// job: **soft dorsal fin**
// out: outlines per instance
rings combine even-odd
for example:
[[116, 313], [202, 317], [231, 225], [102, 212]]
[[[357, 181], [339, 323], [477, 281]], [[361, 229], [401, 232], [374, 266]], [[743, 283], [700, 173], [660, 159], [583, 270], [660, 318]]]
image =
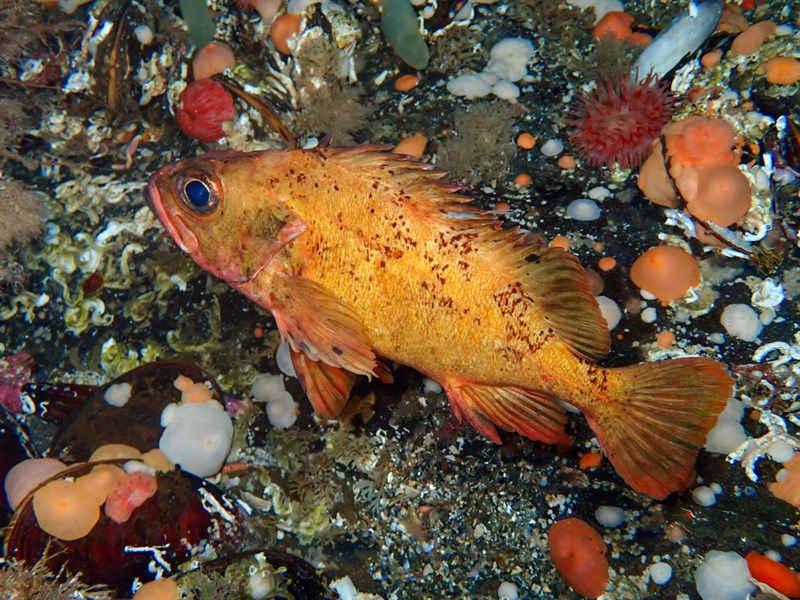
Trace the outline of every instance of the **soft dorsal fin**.
[[608, 328], [597, 303], [589, 291], [582, 266], [574, 255], [560, 249], [535, 246], [525, 242], [516, 230], [503, 230], [499, 221], [478, 208], [467, 204], [470, 198], [458, 192], [464, 189], [460, 185], [442, 181], [445, 174], [428, 164], [415, 161], [409, 157], [388, 153], [380, 146], [363, 146], [343, 149], [329, 147], [323, 151], [326, 157], [346, 163], [352, 168], [368, 172], [371, 176], [402, 188], [416, 207], [422, 208], [445, 227], [474, 235], [473, 243], [492, 253], [496, 261], [507, 265], [511, 274], [516, 273], [524, 291], [534, 302], [551, 330], [578, 355], [594, 361], [606, 355], [610, 348], [610, 338]]

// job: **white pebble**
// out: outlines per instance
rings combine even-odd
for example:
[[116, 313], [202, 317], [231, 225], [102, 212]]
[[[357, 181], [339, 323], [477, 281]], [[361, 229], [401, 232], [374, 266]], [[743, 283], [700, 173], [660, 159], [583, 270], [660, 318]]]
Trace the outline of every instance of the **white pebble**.
[[776, 562], [782, 562], [782, 558], [781, 554], [774, 550], [767, 550], [764, 552], [764, 556], [773, 560]]
[[735, 552], [723, 552], [714, 550], [707, 553], [702, 564], [695, 571], [694, 578], [697, 591], [703, 600], [743, 600], [757, 588], [750, 582], [750, 576], [747, 561]]
[[146, 24], [143, 24], [136, 27], [133, 32], [137, 39], [141, 44], [145, 46], [151, 44], [153, 40], [154, 36], [152, 29]]
[[423, 393], [431, 393], [438, 394], [442, 392], [443, 390], [442, 386], [434, 380], [427, 377], [423, 378]]
[[706, 486], [699, 486], [692, 491], [692, 498], [695, 503], [701, 506], [708, 507], [713, 506], [716, 502], [716, 498], [712, 489]]
[[714, 482], [714, 483], [709, 484], [709, 487], [715, 495], [718, 495], [722, 493], [722, 486], [718, 483]]
[[549, 157], [553, 157], [558, 155], [563, 151], [564, 145], [562, 141], [558, 139], [549, 139], [541, 146], [540, 150], [542, 154]]
[[568, 205], [566, 213], [568, 218], [569, 218], [581, 221], [593, 221], [599, 218], [601, 212], [599, 207], [593, 200], [587, 199], [578, 199], [573, 201]]
[[673, 572], [672, 566], [665, 562], [653, 563], [649, 568], [650, 579], [657, 585], [664, 585], [671, 579]]
[[591, 199], [599, 201], [602, 201], [614, 195], [610, 190], [603, 186], [598, 186], [593, 188], [588, 191], [587, 196]]
[[782, 544], [786, 547], [791, 547], [797, 544], [797, 538], [789, 534], [782, 534], [781, 539]]
[[744, 304], [733, 304], [727, 306], [724, 310], [720, 320], [722, 325], [729, 335], [747, 342], [755, 341], [762, 329], [762, 325], [759, 320], [758, 314], [748, 305]]
[[720, 345], [725, 343], [726, 339], [723, 333], [713, 333], [708, 336], [708, 341], [714, 344]]
[[781, 463], [785, 463], [791, 460], [794, 455], [794, 449], [785, 440], [775, 440], [767, 449], [768, 455], [775, 461]]
[[517, 586], [511, 582], [502, 582], [498, 588], [498, 600], [518, 600], [519, 595]]
[[279, 346], [275, 356], [276, 363], [279, 369], [284, 375], [295, 378], [297, 377], [291, 358], [289, 343], [284, 341]]
[[648, 323], [652, 323], [656, 321], [657, 317], [657, 313], [656, 309], [652, 307], [649, 307], [641, 311], [640, 317], [643, 322]]
[[330, 587], [334, 589], [338, 593], [340, 600], [356, 600], [359, 594], [359, 593], [349, 576], [345, 576], [330, 583]]
[[609, 331], [610, 331], [617, 327], [621, 318], [621, 311], [616, 302], [609, 298], [604, 296], [598, 296], [594, 299], [598, 302], [602, 315], [606, 321]]
[[642, 289], [641, 291], [640, 289], [640, 294], [643, 299], [652, 301], [658, 299], [655, 295], [650, 292], [646, 290]]
[[618, 526], [625, 522], [625, 516], [624, 512], [621, 508], [612, 506], [602, 505], [595, 510], [595, 517], [596, 521], [605, 527], [613, 528]]

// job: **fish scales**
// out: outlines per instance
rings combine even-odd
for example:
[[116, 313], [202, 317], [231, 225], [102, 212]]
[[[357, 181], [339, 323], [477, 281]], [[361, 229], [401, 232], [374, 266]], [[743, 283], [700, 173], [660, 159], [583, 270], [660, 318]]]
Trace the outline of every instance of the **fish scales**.
[[500, 428], [552, 444], [561, 437], [566, 417], [556, 398], [570, 402], [584, 413], [613, 465], [632, 487], [659, 499], [688, 485], [696, 455], [732, 390], [732, 380], [721, 362], [696, 357], [607, 370], [594, 364], [609, 348], [609, 334], [577, 259], [567, 252], [525, 244], [517, 231], [503, 231], [498, 222], [467, 203], [468, 199], [431, 167], [369, 147], [240, 153], [222, 152], [167, 165], [153, 175], [146, 191], [147, 200], [173, 238], [198, 264], [273, 313], [280, 332], [290, 342], [293, 365], [316, 411], [333, 418], [342, 409], [357, 374], [391, 380], [387, 361], [409, 365], [442, 384], [455, 413], [497, 443]]

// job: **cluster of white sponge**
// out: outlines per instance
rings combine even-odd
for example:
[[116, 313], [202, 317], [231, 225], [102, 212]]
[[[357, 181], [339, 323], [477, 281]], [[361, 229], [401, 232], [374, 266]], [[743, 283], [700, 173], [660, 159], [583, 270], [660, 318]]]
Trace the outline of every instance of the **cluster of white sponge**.
[[534, 49], [533, 45], [530, 41], [523, 38], [504, 38], [495, 45], [490, 52], [490, 61], [484, 70], [478, 73], [466, 73], [452, 79], [447, 84], [448, 91], [454, 95], [471, 99], [483, 97], [493, 94], [498, 97], [508, 100], [516, 100], [520, 94], [520, 89], [516, 83], [528, 75], [527, 66], [533, 55]]

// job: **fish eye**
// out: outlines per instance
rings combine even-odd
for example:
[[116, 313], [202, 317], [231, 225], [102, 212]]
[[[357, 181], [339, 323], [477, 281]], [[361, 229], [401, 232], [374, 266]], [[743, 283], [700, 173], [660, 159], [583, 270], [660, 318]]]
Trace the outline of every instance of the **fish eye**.
[[196, 214], [207, 214], [213, 212], [219, 206], [219, 197], [216, 187], [204, 174], [198, 173], [191, 173], [181, 178], [178, 183], [178, 194], [185, 207], [190, 211]]

